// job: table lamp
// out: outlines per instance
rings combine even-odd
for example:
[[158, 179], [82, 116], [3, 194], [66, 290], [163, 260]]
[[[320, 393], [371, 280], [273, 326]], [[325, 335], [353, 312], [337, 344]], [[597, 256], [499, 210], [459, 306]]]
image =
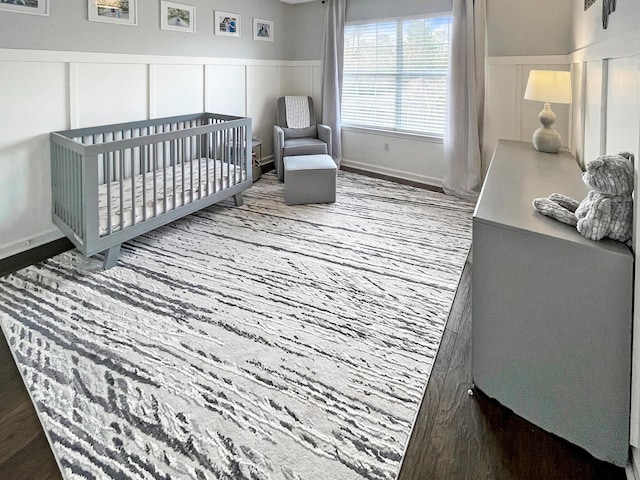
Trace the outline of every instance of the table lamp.
[[570, 104], [572, 100], [571, 87], [571, 79], [570, 72], [564, 71], [531, 70], [529, 76], [524, 98], [528, 100], [539, 101], [544, 102], [544, 106], [538, 117], [543, 126], [535, 131], [532, 138], [534, 147], [539, 151], [550, 153], [557, 153], [561, 145], [561, 137], [559, 133], [551, 127], [556, 120], [556, 116], [551, 109], [550, 104], [555, 103]]

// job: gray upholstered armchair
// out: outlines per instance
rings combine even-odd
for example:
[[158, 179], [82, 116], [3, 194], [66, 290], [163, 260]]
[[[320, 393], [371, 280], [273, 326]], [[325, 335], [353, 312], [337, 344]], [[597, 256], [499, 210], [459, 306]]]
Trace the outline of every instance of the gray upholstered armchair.
[[274, 125], [274, 161], [276, 172], [280, 181], [284, 181], [284, 171], [283, 158], [289, 156], [323, 154], [332, 155], [332, 142], [331, 129], [328, 125], [316, 124], [312, 98], [307, 96], [309, 110], [308, 114], [309, 126], [301, 128], [289, 128], [292, 122], [287, 120], [287, 110], [284, 96], [277, 99], [277, 125]]

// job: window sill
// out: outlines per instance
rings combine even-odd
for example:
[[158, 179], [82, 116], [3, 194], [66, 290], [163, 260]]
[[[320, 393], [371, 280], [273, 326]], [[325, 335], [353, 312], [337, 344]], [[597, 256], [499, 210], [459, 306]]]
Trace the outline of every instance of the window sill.
[[403, 139], [406, 140], [418, 141], [432, 143], [443, 144], [443, 139], [435, 137], [413, 133], [400, 132], [396, 131], [350, 126], [342, 126], [342, 131], [379, 136], [384, 136]]

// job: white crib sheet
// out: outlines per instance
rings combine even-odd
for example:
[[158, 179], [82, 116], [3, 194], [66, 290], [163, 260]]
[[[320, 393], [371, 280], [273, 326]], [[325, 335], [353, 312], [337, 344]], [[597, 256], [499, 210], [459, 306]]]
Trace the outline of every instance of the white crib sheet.
[[[219, 160], [208, 159], [196, 159], [189, 163], [175, 165], [175, 198], [173, 185], [174, 171], [172, 166], [144, 174], [144, 190], [143, 186], [143, 174], [135, 175], [135, 224], [143, 222], [145, 218], [150, 219], [166, 211], [172, 210], [209, 195], [246, 180], [246, 173], [240, 167], [224, 163]], [[115, 181], [110, 183], [111, 219], [108, 218], [108, 184], [100, 184], [98, 196], [100, 237], [109, 234], [108, 226], [111, 222], [111, 233], [132, 225], [134, 217], [133, 184], [131, 177], [123, 180], [124, 207], [121, 216], [120, 181]], [[154, 177], [155, 177], [157, 193], [154, 202]], [[184, 164], [184, 182], [182, 171]], [[193, 172], [193, 182], [190, 180]], [[207, 169], [209, 173], [207, 182]], [[146, 193], [143, 197], [143, 189]]]

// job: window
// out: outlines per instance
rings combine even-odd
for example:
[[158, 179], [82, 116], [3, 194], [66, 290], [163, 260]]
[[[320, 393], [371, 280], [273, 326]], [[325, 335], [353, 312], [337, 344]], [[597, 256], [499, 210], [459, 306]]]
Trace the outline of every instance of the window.
[[452, 16], [438, 16], [428, 18], [387, 20], [375, 23], [353, 24], [345, 26], [344, 70], [342, 108], [342, 125], [420, 134], [440, 138], [444, 137], [447, 121], [446, 102]]

